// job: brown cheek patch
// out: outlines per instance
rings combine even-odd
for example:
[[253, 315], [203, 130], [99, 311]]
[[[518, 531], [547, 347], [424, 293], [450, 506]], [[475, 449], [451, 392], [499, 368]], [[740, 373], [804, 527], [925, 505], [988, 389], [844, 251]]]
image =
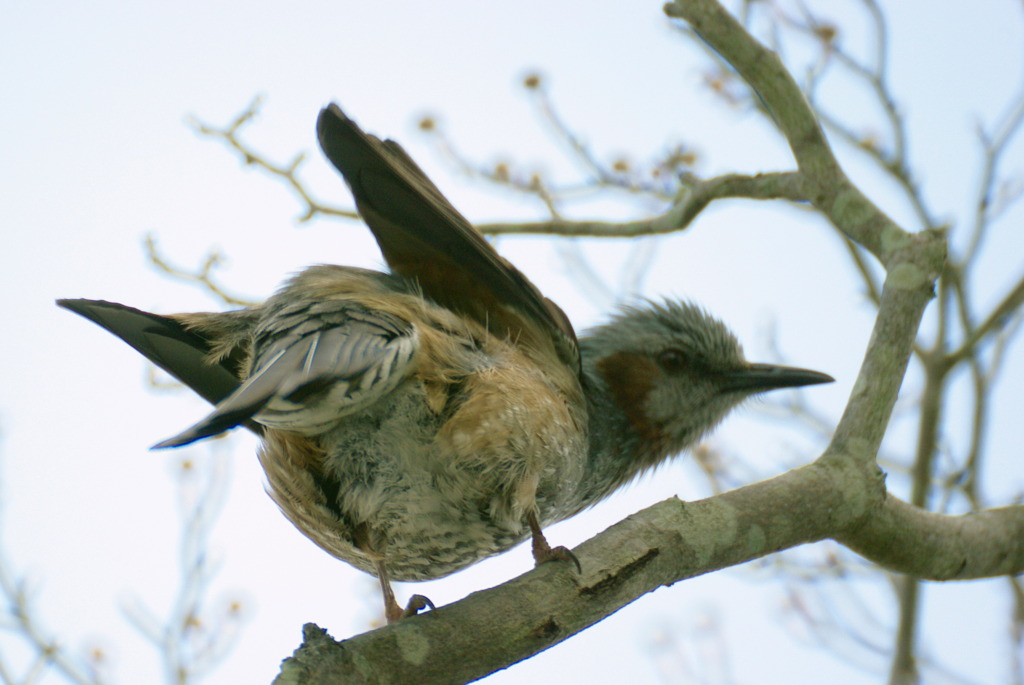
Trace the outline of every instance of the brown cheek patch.
[[647, 397], [662, 374], [661, 369], [651, 360], [644, 356], [620, 352], [603, 358], [596, 364], [609, 387], [616, 402], [626, 415], [632, 427], [639, 437], [654, 451], [658, 451], [658, 446], [664, 439], [661, 427], [651, 421], [646, 411]]

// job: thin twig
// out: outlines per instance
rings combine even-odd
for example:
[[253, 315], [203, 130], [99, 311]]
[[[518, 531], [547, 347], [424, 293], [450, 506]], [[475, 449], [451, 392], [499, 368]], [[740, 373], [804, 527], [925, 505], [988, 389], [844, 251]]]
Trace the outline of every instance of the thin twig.
[[174, 279], [196, 284], [229, 306], [251, 306], [253, 302], [229, 293], [213, 279], [213, 273], [225, 260], [219, 251], [212, 250], [197, 269], [191, 272], [173, 265], [162, 256], [158, 249], [155, 237], [151, 234], [147, 234], [144, 239], [144, 245], [148, 260], [158, 269]]
[[187, 122], [198, 134], [220, 139], [237, 152], [246, 165], [254, 165], [268, 173], [285, 181], [304, 203], [306, 208], [304, 213], [299, 217], [298, 222], [306, 222], [319, 215], [335, 216], [350, 219], [359, 219], [358, 213], [353, 210], [334, 207], [315, 200], [298, 177], [298, 172], [305, 159], [305, 153], [300, 153], [289, 163], [285, 165], [275, 164], [268, 161], [261, 155], [256, 153], [240, 140], [238, 136], [243, 127], [252, 121], [257, 114], [262, 103], [262, 97], [256, 97], [244, 111], [230, 124], [224, 128], [218, 128], [204, 123], [194, 116], [188, 118]]

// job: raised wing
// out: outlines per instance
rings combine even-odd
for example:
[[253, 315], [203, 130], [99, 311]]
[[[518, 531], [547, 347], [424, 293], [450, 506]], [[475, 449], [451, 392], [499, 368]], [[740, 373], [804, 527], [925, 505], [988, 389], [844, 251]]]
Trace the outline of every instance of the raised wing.
[[417, 340], [415, 329], [406, 321], [387, 313], [366, 308], [352, 301], [305, 301], [294, 302], [266, 316], [254, 331], [257, 356], [248, 379], [221, 401], [207, 417], [183, 432], [154, 446], [158, 448], [179, 446], [223, 432], [251, 418], [264, 426], [308, 434], [321, 433], [343, 416], [370, 405], [392, 390], [409, 374]]
[[333, 103], [320, 112], [317, 128], [320, 145], [328, 159], [342, 173], [354, 196], [358, 210], [374, 234], [384, 256], [393, 272], [417, 281], [425, 294], [439, 304], [474, 318], [496, 334], [534, 344], [553, 343], [560, 358], [572, 368], [579, 370], [579, 356], [574, 332], [566, 316], [552, 301], [545, 299], [527, 278], [500, 256], [472, 225], [454, 208], [398, 143], [366, 134]]

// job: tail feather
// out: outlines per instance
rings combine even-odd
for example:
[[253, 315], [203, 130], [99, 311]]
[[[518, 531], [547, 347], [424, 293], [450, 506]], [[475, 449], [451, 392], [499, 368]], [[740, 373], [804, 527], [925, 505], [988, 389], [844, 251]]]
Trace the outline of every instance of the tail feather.
[[[101, 300], [75, 299], [61, 299], [56, 302], [61, 307], [80, 315], [120, 338], [156, 365], [181, 382], [212, 404], [217, 404], [234, 392], [241, 384], [232, 367], [233, 360], [227, 357], [219, 363], [211, 364], [208, 360], [212, 348], [209, 340], [188, 329], [177, 319], [150, 313], [120, 304]], [[254, 422], [248, 420], [250, 413], [231, 424], [243, 423], [253, 430], [260, 430]]]

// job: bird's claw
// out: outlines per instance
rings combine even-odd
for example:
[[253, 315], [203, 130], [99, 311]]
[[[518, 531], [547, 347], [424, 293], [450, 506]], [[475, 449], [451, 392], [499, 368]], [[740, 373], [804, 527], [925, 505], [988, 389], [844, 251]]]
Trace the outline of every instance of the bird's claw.
[[415, 594], [409, 600], [404, 609], [399, 605], [393, 601], [386, 606], [385, 615], [388, 624], [392, 624], [404, 618], [417, 615], [422, 610], [429, 607], [432, 611], [436, 608], [431, 600], [423, 595]]
[[429, 609], [434, 610], [435, 606], [431, 600], [425, 596], [418, 594], [414, 594], [409, 600], [405, 608], [402, 613], [402, 618], [417, 615], [419, 611], [429, 607]]
[[558, 547], [536, 550], [534, 554], [535, 561], [537, 565], [550, 561], [556, 560], [563, 561], [569, 561], [574, 564], [578, 573], [582, 573], [582, 567], [577, 557], [571, 550], [564, 546], [558, 546]]

